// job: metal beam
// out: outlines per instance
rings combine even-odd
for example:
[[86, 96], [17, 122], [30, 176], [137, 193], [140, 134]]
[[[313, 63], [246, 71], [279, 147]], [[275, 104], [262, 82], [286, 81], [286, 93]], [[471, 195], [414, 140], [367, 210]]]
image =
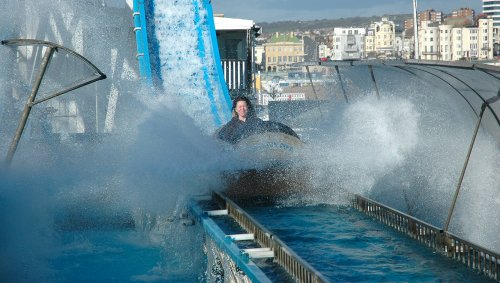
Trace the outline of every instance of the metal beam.
[[55, 48], [51, 46], [48, 46], [41, 63], [40, 68], [34, 83], [29, 97], [25, 104], [18, 127], [11, 143], [9, 149], [6, 159], [7, 166], [10, 166], [11, 163], [26, 124], [34, 102], [42, 81], [44, 75], [49, 64], [51, 57], [55, 50]]

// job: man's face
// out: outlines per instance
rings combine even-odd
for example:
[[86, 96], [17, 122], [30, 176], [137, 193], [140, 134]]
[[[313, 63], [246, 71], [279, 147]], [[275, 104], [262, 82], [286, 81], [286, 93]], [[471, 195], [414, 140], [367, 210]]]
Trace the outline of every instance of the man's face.
[[237, 113], [240, 120], [243, 119], [243, 120], [246, 119], [248, 111], [248, 106], [246, 102], [244, 101], [238, 101], [235, 108], [236, 112]]

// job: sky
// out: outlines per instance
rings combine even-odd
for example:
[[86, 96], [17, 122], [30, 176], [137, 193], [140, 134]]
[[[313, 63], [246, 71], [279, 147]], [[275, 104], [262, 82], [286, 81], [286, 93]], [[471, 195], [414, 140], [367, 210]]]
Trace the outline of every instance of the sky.
[[[413, 0], [212, 0], [213, 13], [223, 13], [225, 17], [247, 19], [257, 22], [273, 22], [287, 20], [335, 19], [359, 16], [381, 16], [385, 14], [409, 14], [413, 13]], [[463, 7], [468, 7], [474, 9], [478, 15], [482, 12], [482, 0], [418, 0], [417, 12], [429, 9], [433, 9], [447, 14], [456, 9]]]

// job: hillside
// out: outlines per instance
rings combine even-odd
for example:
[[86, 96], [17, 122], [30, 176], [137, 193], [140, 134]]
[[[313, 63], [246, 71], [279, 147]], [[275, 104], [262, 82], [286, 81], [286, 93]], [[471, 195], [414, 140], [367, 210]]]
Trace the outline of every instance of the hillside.
[[[355, 17], [335, 19], [324, 19], [304, 21], [289, 21], [267, 22], [256, 23], [262, 27], [262, 31], [264, 35], [277, 32], [287, 32], [294, 31], [299, 32], [315, 30], [330, 30], [336, 27], [368, 27], [373, 22], [380, 21], [382, 16], [373, 16], [369, 17]], [[384, 17], [388, 17], [390, 20], [395, 22], [396, 26], [402, 30], [404, 26], [404, 19], [412, 18], [412, 14], [402, 14], [398, 15], [384, 15]]]

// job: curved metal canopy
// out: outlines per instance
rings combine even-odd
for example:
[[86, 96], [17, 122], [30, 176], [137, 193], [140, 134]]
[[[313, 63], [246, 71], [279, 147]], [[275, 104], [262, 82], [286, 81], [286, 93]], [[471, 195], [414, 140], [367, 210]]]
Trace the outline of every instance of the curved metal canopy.
[[354, 60], [352, 61], [303, 62], [295, 64], [295, 66], [321, 66], [334, 68], [338, 71], [339, 67], [358, 67], [367, 66], [369, 69], [376, 86], [384, 83], [382, 80], [376, 81], [373, 72], [378, 73], [399, 70], [426, 81], [430, 80], [436, 83], [439, 87], [457, 95], [470, 107], [478, 118], [481, 114], [481, 109], [484, 108], [484, 114], [482, 118], [482, 126], [495, 136], [500, 142], [500, 100], [500, 67], [483, 64], [476, 64], [468, 62], [425, 61], [421, 60], [368, 60], [358, 61]]
[[[105, 79], [106, 75], [100, 71], [97, 67], [84, 57], [72, 50], [63, 46], [50, 42], [40, 40], [28, 39], [11, 39], [9, 40], [2, 40], [0, 44], [8, 46], [42, 46], [46, 47], [44, 54], [39, 67], [38, 73], [33, 83], [31, 91], [27, 101], [24, 106], [20, 121], [8, 151], [5, 164], [10, 165], [25, 127], [32, 108], [34, 105], [51, 99], [94, 82]], [[81, 61], [85, 66], [91, 70], [91, 74], [81, 79], [72, 82], [51, 92], [42, 98], [38, 99], [36, 97], [41, 85], [49, 65], [54, 56], [54, 53], [62, 50]], [[67, 75], [63, 72], [59, 72], [63, 76]]]

